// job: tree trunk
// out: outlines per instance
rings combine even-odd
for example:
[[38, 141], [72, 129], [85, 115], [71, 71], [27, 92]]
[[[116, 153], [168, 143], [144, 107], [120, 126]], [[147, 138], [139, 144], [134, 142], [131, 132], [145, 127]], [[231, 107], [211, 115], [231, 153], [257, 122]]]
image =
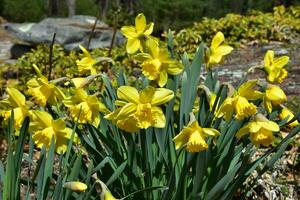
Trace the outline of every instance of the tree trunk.
[[59, 0], [49, 0], [49, 10], [50, 16], [56, 16], [58, 15], [59, 5]]
[[67, 0], [68, 14], [69, 18], [70, 17], [74, 15], [75, 15], [76, 7], [76, 0]]

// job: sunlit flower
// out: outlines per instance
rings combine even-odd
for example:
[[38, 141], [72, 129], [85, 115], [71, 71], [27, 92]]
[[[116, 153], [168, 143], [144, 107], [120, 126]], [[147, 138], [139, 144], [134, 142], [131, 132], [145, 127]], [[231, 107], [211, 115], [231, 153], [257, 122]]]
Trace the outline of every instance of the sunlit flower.
[[143, 13], [140, 14], [139, 13], [135, 19], [135, 26], [123, 26], [121, 29], [122, 34], [128, 39], [127, 42], [126, 49], [129, 54], [135, 53], [137, 50], [143, 51], [143, 46], [145, 46], [145, 42], [148, 40], [153, 40], [157, 42], [157, 41], [154, 37], [150, 36], [153, 31], [154, 23], [152, 23], [146, 24], [146, 19]]
[[48, 150], [50, 146], [52, 141], [52, 138], [54, 138], [56, 152], [59, 153], [63, 153], [66, 151], [69, 139], [71, 138], [72, 130], [73, 129], [67, 128], [65, 123], [63, 119], [58, 119], [54, 120], [50, 114], [44, 111], [40, 111], [36, 110], [31, 112], [33, 112], [33, 118], [32, 116], [33, 121], [30, 125], [30, 129], [34, 132], [33, 133], [32, 137], [34, 141], [38, 148], [42, 148], [43, 144]]
[[161, 88], [162, 87], [167, 83], [168, 75], [169, 74], [176, 75], [182, 72], [183, 68], [183, 65], [179, 62], [174, 59], [171, 59], [169, 53], [167, 49], [160, 49], [156, 43], [154, 42], [149, 42], [149, 52], [151, 53], [140, 53], [133, 57], [137, 60], [141, 61], [142, 73], [150, 80], [155, 80], [158, 84]]
[[278, 132], [280, 129], [278, 125], [274, 122], [267, 119], [262, 115], [261, 114], [257, 114], [254, 119], [254, 120], [250, 122], [239, 130], [236, 135], [239, 138], [249, 133], [250, 135], [250, 139], [253, 144], [258, 147], [261, 145], [268, 147], [274, 140], [274, 137], [272, 132]]
[[65, 98], [65, 96], [63, 92], [56, 86], [53, 83], [49, 82], [47, 78], [41, 74], [41, 73], [37, 66], [34, 64], [33, 66], [38, 76], [38, 78], [34, 78], [28, 81], [27, 83], [28, 89], [28, 93], [33, 96], [34, 99], [37, 104], [41, 106], [45, 106], [47, 102], [48, 103], [52, 105], [56, 105], [59, 102]]
[[90, 123], [96, 126], [98, 126], [100, 122], [100, 112], [104, 113], [108, 112], [108, 111], [104, 104], [100, 102], [95, 94], [93, 95], [88, 95], [86, 91], [82, 88], [77, 88], [75, 89], [74, 90], [74, 95], [65, 99], [63, 102], [65, 106], [69, 108], [69, 111], [71, 115], [74, 120], [79, 122], [80, 123]]
[[224, 36], [222, 32], [219, 32], [213, 37], [210, 48], [206, 51], [207, 63], [207, 68], [208, 68], [212, 67], [209, 65], [217, 64], [221, 61], [222, 57], [229, 54], [233, 49], [232, 47], [228, 45], [222, 44], [223, 43], [225, 39]]
[[86, 56], [79, 60], [76, 60], [76, 62], [78, 69], [79, 72], [82, 73], [90, 72], [92, 74], [97, 74], [97, 73], [96, 69], [94, 65], [96, 64], [96, 60], [92, 58], [92, 56], [90, 54], [83, 46], [79, 45], [80, 48], [85, 55]]
[[174, 96], [173, 91], [163, 88], [156, 88], [149, 86], [144, 89], [139, 93], [134, 87], [126, 86], [120, 86], [117, 91], [117, 95], [120, 100], [116, 101], [116, 105], [121, 106], [120, 108], [104, 117], [111, 120], [120, 128], [126, 130], [136, 130], [137, 128], [142, 129], [146, 129], [151, 126], [159, 128], [163, 128], [165, 126], [166, 120], [162, 109], [157, 105], [161, 105], [171, 100]]
[[264, 95], [262, 93], [258, 91], [253, 89], [257, 82], [257, 80], [251, 80], [241, 85], [237, 91], [236, 91], [232, 97], [230, 97], [226, 98], [220, 107], [217, 113], [217, 117], [224, 117], [226, 121], [229, 121], [234, 113], [235, 113], [235, 118], [239, 120], [249, 117], [253, 115], [257, 112], [257, 108], [254, 104], [249, 102], [248, 100], [255, 100], [260, 98]]
[[87, 187], [88, 186], [84, 183], [77, 181], [72, 181], [64, 183], [63, 187], [71, 190], [77, 192], [82, 192], [86, 191]]
[[296, 120], [290, 123], [289, 122], [295, 117], [291, 110], [288, 110], [290, 109], [284, 107], [281, 111], [281, 113], [279, 115], [280, 119], [285, 120], [283, 119], [287, 119], [287, 122], [288, 126], [292, 128], [298, 126], [299, 124], [300, 123]]
[[186, 145], [186, 150], [189, 152], [198, 152], [206, 150], [208, 146], [206, 142], [206, 137], [211, 136], [216, 136], [220, 134], [216, 129], [210, 128], [201, 128], [196, 120], [194, 121], [189, 123], [189, 125], [183, 129], [180, 133], [173, 138], [173, 140], [175, 143], [175, 148], [178, 149], [185, 145]]
[[272, 107], [280, 104], [287, 101], [287, 98], [284, 92], [279, 86], [273, 85], [268, 85], [268, 87], [265, 92], [265, 94], [263, 98], [263, 103], [265, 108], [269, 113], [272, 112]]
[[0, 106], [4, 108], [1, 108], [1, 114], [5, 119], [7, 122], [9, 119], [11, 114], [11, 110], [15, 111], [14, 112], [14, 125], [17, 129], [21, 127], [24, 120], [26, 116], [29, 116], [30, 114], [28, 106], [26, 104], [26, 100], [24, 95], [18, 90], [14, 88], [7, 88], [6, 90], [9, 96], [8, 99], [7, 99], [0, 101]]
[[268, 50], [264, 58], [264, 69], [266, 73], [266, 78], [268, 82], [273, 83], [282, 83], [285, 78], [288, 74], [288, 73], [284, 67], [289, 61], [289, 57], [287, 56], [282, 56], [278, 58], [274, 58], [274, 51], [270, 50]]

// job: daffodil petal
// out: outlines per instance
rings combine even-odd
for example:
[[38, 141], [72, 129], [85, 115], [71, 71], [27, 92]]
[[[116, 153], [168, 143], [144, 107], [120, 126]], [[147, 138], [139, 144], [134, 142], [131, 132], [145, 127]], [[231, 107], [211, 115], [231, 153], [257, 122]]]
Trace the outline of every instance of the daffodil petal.
[[157, 80], [159, 87], [164, 87], [166, 84], [168, 79], [168, 75], [166, 71], [162, 71], [159, 75], [158, 82]]
[[121, 33], [126, 37], [129, 39], [130, 38], [137, 38], [138, 36], [138, 34], [136, 32], [135, 27], [131, 26], [123, 26], [121, 29]]
[[140, 45], [140, 40], [136, 38], [129, 38], [126, 45], [126, 49], [129, 54], [135, 53], [140, 48], [141, 44]]
[[127, 118], [131, 115], [136, 112], [137, 108], [137, 105], [132, 103], [129, 103], [127, 104], [121, 108], [118, 114], [115, 118], [117, 120], [119, 120]]
[[144, 32], [145, 35], [151, 35], [153, 31], [154, 26], [154, 22], [153, 24], [152, 22], [148, 24], [145, 29]]
[[227, 55], [234, 49], [230, 46], [226, 45], [222, 45], [218, 47], [214, 52], [214, 54], [220, 55], [222, 56]]
[[249, 129], [247, 125], [243, 127], [236, 133], [236, 137], [240, 138], [245, 135], [249, 133]]
[[286, 65], [289, 61], [289, 57], [287, 56], [282, 56], [276, 59], [274, 59], [274, 67], [277, 68], [283, 68], [285, 64]]
[[220, 46], [220, 45], [224, 40], [224, 36], [222, 32], [219, 32], [213, 37], [211, 45], [211, 49], [215, 49]]
[[220, 135], [220, 132], [218, 130], [211, 128], [202, 128], [202, 130], [206, 135], [215, 136]]
[[43, 111], [36, 110], [32, 111], [35, 116], [36, 116], [38, 121], [42, 123], [43, 127], [48, 127], [52, 126], [52, 120], [53, 120], [52, 116], [48, 113], [44, 111]]
[[140, 13], [140, 15], [139, 13], [135, 19], [135, 26], [137, 33], [141, 33], [144, 32], [144, 31], [146, 27], [146, 19], [144, 15], [145, 14]]
[[9, 100], [13, 107], [20, 107], [25, 105], [26, 101], [25, 96], [18, 90], [14, 88], [7, 88], [7, 92], [9, 96]]
[[263, 128], [271, 131], [278, 132], [280, 129], [278, 124], [272, 121], [264, 121], [260, 122], [256, 122]]
[[119, 99], [124, 100], [128, 102], [131, 102], [137, 104], [139, 103], [139, 94], [137, 90], [133, 87], [129, 86], [123, 86], [119, 87], [117, 91], [117, 95]]
[[156, 120], [154, 125], [153, 126], [157, 128], [164, 128], [166, 124], [166, 119], [164, 114], [161, 108], [160, 108], [156, 106], [152, 107], [152, 112], [155, 113], [155, 120]]
[[152, 98], [151, 105], [154, 106], [163, 104], [168, 102], [172, 99], [174, 98], [174, 92], [171, 90], [163, 88], [157, 88]]
[[266, 67], [270, 67], [272, 64], [274, 57], [274, 51], [270, 50], [269, 49], [265, 55], [264, 60], [264, 64]]

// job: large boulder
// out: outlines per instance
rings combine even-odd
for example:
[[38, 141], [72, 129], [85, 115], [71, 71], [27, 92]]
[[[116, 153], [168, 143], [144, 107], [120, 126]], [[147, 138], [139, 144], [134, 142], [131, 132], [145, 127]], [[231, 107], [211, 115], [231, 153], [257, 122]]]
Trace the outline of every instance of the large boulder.
[[[56, 33], [56, 37], [55, 42], [61, 44], [65, 49], [69, 50], [74, 49], [78, 49], [79, 44], [87, 46], [89, 38], [91, 34], [94, 23], [96, 19], [95, 17], [87, 16], [82, 16], [78, 15], [70, 18], [47, 18], [37, 23], [8, 23], [4, 24], [4, 28], [11, 33], [20, 39], [24, 41], [33, 45], [40, 44], [49, 44], [52, 42], [53, 34]], [[113, 35], [113, 29], [101, 21], [97, 21], [94, 33], [90, 43], [90, 49], [99, 48], [104, 48], [110, 46]], [[125, 40], [118, 30], [115, 37], [115, 45], [120, 45]]]

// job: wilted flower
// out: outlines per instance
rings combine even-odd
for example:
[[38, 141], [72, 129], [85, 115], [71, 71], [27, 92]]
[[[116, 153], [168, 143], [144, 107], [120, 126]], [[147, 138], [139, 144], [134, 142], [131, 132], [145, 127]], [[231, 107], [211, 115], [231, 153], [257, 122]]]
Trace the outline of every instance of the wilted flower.
[[122, 34], [128, 39], [126, 47], [127, 52], [130, 54], [134, 53], [139, 50], [143, 51], [143, 43], [144, 43], [148, 40], [153, 40], [157, 42], [155, 38], [150, 36], [153, 31], [154, 23], [152, 23], [146, 24], [146, 19], [143, 13], [140, 14], [139, 13], [135, 19], [135, 26], [123, 26], [121, 29]]
[[289, 123], [294, 117], [294, 113], [293, 115], [292, 111], [285, 107], [281, 110], [281, 113], [279, 115], [280, 119], [287, 119], [287, 122], [288, 126], [292, 128], [298, 126], [299, 124], [300, 123], [296, 120], [290, 123]]
[[63, 92], [57, 87], [54, 84], [50, 83], [46, 77], [42, 75], [40, 71], [36, 65], [34, 64], [33, 66], [38, 76], [38, 78], [34, 78], [28, 81], [27, 84], [28, 88], [28, 93], [32, 95], [36, 103], [41, 106], [45, 106], [47, 102], [48, 103], [52, 105], [56, 104], [65, 98], [65, 96]]
[[220, 62], [223, 56], [228, 55], [233, 49], [231, 46], [222, 44], [223, 43], [225, 39], [223, 33], [221, 32], [219, 32], [213, 37], [210, 48], [206, 51], [207, 63], [207, 68], [210, 68], [210, 65], [216, 64]]
[[58, 153], [63, 153], [66, 151], [69, 139], [71, 138], [72, 130], [73, 129], [67, 128], [63, 119], [58, 119], [54, 120], [50, 114], [44, 111], [41, 111], [35, 110], [31, 112], [33, 112], [33, 117], [32, 115], [33, 122], [30, 123], [30, 128], [33, 132], [33, 133], [32, 137], [34, 141], [38, 148], [41, 148], [44, 144], [47, 150], [50, 146], [52, 141], [52, 138], [54, 138], [55, 146], [57, 154]]
[[190, 122], [187, 127], [186, 127], [177, 135], [172, 139], [175, 143], [175, 148], [178, 149], [185, 145], [186, 145], [186, 150], [189, 152], [198, 152], [206, 150], [208, 146], [206, 142], [206, 137], [211, 136], [216, 136], [220, 134], [216, 129], [210, 128], [203, 128], [199, 126], [198, 121], [194, 121]]
[[288, 74], [288, 73], [284, 67], [289, 61], [289, 57], [287, 56], [282, 56], [278, 58], [274, 58], [274, 51], [270, 50], [268, 50], [264, 58], [264, 69], [266, 73], [266, 78], [268, 82], [273, 83], [282, 83], [284, 79]]
[[90, 54], [83, 46], [79, 45], [80, 49], [81, 49], [85, 56], [80, 60], [76, 60], [76, 63], [78, 67], [78, 71], [81, 73], [84, 73], [88, 71], [92, 74], [97, 74], [97, 73], [96, 69], [94, 65], [96, 64], [96, 60], [92, 58], [92, 56]]
[[146, 53], [140, 53], [133, 57], [137, 60], [141, 61], [142, 73], [150, 80], [156, 80], [156, 81], [160, 87], [162, 87], [167, 83], [168, 75], [169, 74], [176, 75], [182, 72], [183, 68], [183, 65], [179, 62], [173, 59], [171, 59], [169, 53], [167, 49], [160, 49], [156, 43], [150, 40], [149, 45], [149, 50], [150, 54]]
[[247, 117], [249, 117], [253, 115], [257, 112], [257, 108], [254, 104], [249, 102], [248, 100], [255, 100], [260, 98], [264, 95], [262, 93], [258, 91], [253, 89], [257, 82], [257, 80], [251, 80], [241, 85], [239, 88], [232, 97], [226, 98], [225, 100], [220, 107], [217, 113], [217, 117], [224, 117], [226, 121], [229, 121], [233, 114], [235, 113], [235, 118], [239, 120], [241, 120]]
[[274, 141], [274, 137], [272, 132], [278, 132], [280, 129], [278, 125], [274, 122], [267, 119], [262, 115], [261, 114], [257, 114], [254, 119], [254, 120], [250, 122], [239, 130], [236, 135], [239, 138], [249, 133], [250, 135], [250, 139], [254, 145], [258, 147], [259, 145], [268, 146]]
[[287, 101], [287, 98], [284, 92], [279, 86], [273, 85], [268, 85], [267, 90], [266, 88], [265, 94], [263, 98], [263, 102], [264, 106], [268, 113], [272, 112], [272, 107], [275, 106], [279, 105], [284, 102]]
[[174, 96], [173, 91], [163, 88], [156, 88], [149, 86], [144, 89], [139, 93], [134, 87], [126, 86], [120, 86], [117, 91], [117, 95], [120, 100], [116, 101], [116, 105], [121, 106], [120, 108], [106, 116], [104, 118], [111, 120], [115, 123], [121, 128], [127, 131], [141, 129], [146, 129], [151, 126], [159, 128], [163, 128], [165, 126], [166, 120], [162, 109], [157, 105], [161, 105], [171, 100]]
[[1, 115], [7, 120], [10, 118], [11, 110], [15, 111], [14, 112], [14, 124], [16, 128], [20, 128], [25, 118], [25, 117], [30, 115], [30, 112], [28, 107], [26, 104], [26, 100], [24, 95], [18, 90], [14, 88], [7, 88], [6, 90], [9, 96], [8, 99], [7, 99], [0, 101], [0, 106], [5, 108], [1, 111]]

